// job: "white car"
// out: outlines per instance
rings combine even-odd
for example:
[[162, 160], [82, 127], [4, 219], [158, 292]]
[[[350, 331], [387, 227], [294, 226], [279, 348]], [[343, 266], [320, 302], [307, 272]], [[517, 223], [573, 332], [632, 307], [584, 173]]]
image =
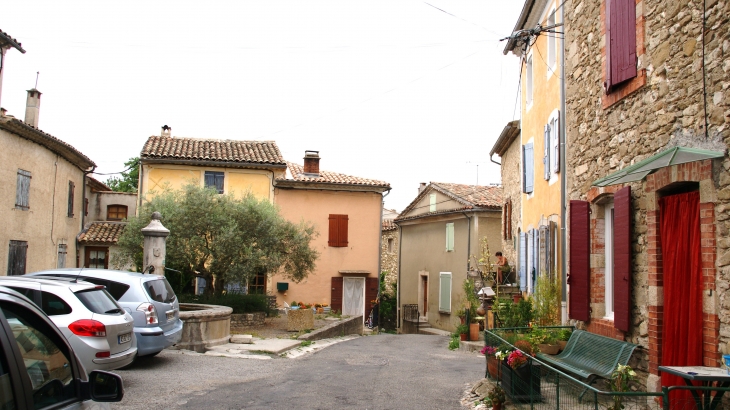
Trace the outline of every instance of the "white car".
[[134, 321], [131, 315], [118, 305], [102, 286], [74, 280], [52, 280], [24, 277], [8, 276], [0, 277], [0, 286], [5, 286], [23, 294], [43, 310], [61, 331], [73, 348], [87, 372], [94, 370], [110, 370], [123, 367], [133, 362], [137, 353], [137, 342], [133, 331]]
[[28, 410], [33, 409], [77, 410], [108, 409], [107, 402], [119, 402], [123, 397], [124, 392], [122, 379], [118, 375], [101, 371], [93, 371], [87, 376], [73, 349], [55, 325], [37, 306], [22, 295], [10, 289], [0, 286], [0, 409]]

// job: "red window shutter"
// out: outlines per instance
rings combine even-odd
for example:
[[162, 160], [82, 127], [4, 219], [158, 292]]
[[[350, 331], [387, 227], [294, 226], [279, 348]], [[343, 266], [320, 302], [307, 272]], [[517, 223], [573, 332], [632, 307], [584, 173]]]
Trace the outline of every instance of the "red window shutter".
[[366, 314], [366, 319], [369, 315], [371, 310], [371, 301], [377, 299], [378, 293], [379, 281], [377, 277], [366, 277], [365, 300], [365, 307], [364, 311]]
[[629, 331], [630, 321], [631, 295], [631, 271], [630, 267], [631, 249], [631, 219], [630, 206], [631, 192], [630, 187], [625, 187], [614, 194], [614, 259], [613, 263], [614, 269], [614, 328], [627, 332]]
[[338, 235], [339, 231], [338, 226], [338, 215], [329, 214], [329, 236], [328, 245], [334, 247], [339, 246], [339, 242]]
[[570, 249], [569, 253], [570, 261], [570, 272], [568, 276], [569, 292], [569, 315], [571, 319], [586, 321], [590, 319], [590, 230], [589, 203], [584, 201], [570, 200]]
[[349, 242], [348, 241], [348, 227], [349, 219], [348, 215], [339, 215], [339, 246], [343, 247], [347, 247]]
[[635, 0], [606, 0], [606, 90], [609, 94], [615, 85], [635, 77], [637, 73], [636, 60], [636, 7]]
[[331, 277], [331, 298], [330, 305], [332, 311], [342, 312], [343, 283], [343, 277]]

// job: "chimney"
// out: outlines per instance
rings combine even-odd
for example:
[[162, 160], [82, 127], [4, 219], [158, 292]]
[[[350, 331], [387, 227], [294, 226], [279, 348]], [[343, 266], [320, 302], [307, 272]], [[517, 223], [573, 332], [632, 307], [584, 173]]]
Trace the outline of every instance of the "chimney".
[[25, 123], [35, 128], [38, 128], [40, 102], [41, 92], [34, 88], [27, 91], [28, 95], [27, 97], [25, 117]]
[[171, 137], [171, 127], [167, 126], [168, 125], [163, 125], [161, 129], [161, 137]]
[[317, 151], [306, 150], [305, 153], [304, 162], [304, 166], [303, 173], [318, 176], [319, 174], [319, 162], [320, 158]]
[[7, 110], [1, 107], [0, 108], [0, 117], [5, 117], [6, 115]]
[[418, 189], [418, 194], [419, 194], [425, 190], [427, 185], [425, 182], [421, 182]]

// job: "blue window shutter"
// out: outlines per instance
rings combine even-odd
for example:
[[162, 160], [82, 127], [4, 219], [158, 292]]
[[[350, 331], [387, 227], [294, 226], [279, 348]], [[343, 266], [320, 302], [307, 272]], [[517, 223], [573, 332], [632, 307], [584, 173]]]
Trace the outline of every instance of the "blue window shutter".
[[524, 193], [532, 193], [534, 184], [534, 159], [533, 144], [529, 143], [524, 146]]
[[526, 291], [527, 275], [527, 237], [525, 233], [520, 233], [519, 236], [520, 243], [519, 244], [519, 259], [520, 291]]
[[549, 181], [551, 174], [550, 172], [551, 168], [550, 156], [551, 128], [549, 124], [546, 124], [544, 128], [544, 155], [543, 159], [544, 169], [544, 179]]

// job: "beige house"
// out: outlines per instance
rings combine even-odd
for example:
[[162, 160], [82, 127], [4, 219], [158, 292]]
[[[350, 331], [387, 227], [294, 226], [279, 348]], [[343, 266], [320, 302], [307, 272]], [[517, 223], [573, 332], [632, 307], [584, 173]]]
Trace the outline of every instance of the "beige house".
[[501, 221], [503, 200], [501, 186], [480, 186], [433, 182], [428, 185], [422, 184], [418, 195], [395, 221], [401, 230], [399, 278], [398, 282], [399, 306], [402, 327], [404, 305], [416, 306], [420, 320], [425, 320], [434, 328], [453, 331], [459, 322], [456, 311], [464, 307], [465, 297], [462, 286], [472, 265], [470, 256], [479, 253], [479, 239], [486, 237], [492, 254], [502, 249]]
[[298, 284], [290, 283], [277, 274], [272, 278], [277, 287], [276, 296], [279, 303], [295, 301], [299, 302], [328, 304], [333, 309], [352, 316], [369, 314], [370, 301], [377, 299], [378, 289], [381, 221], [383, 193], [391, 189], [386, 182], [320, 170], [319, 165], [320, 158], [317, 151], [306, 151], [303, 166], [289, 162], [286, 175], [275, 180], [275, 201], [284, 217], [294, 222], [307, 221], [313, 223], [319, 235], [311, 245], [320, 253], [314, 272], [304, 281]]
[[[137, 193], [117, 192], [113, 191], [105, 184], [91, 177], [87, 177], [85, 198], [86, 202], [85, 207], [86, 221], [83, 231], [77, 236], [80, 248], [80, 263], [82, 267], [109, 269], [118, 239], [125, 227], [128, 216], [136, 215]], [[111, 266], [119, 269], [133, 270], [135, 266]]]

